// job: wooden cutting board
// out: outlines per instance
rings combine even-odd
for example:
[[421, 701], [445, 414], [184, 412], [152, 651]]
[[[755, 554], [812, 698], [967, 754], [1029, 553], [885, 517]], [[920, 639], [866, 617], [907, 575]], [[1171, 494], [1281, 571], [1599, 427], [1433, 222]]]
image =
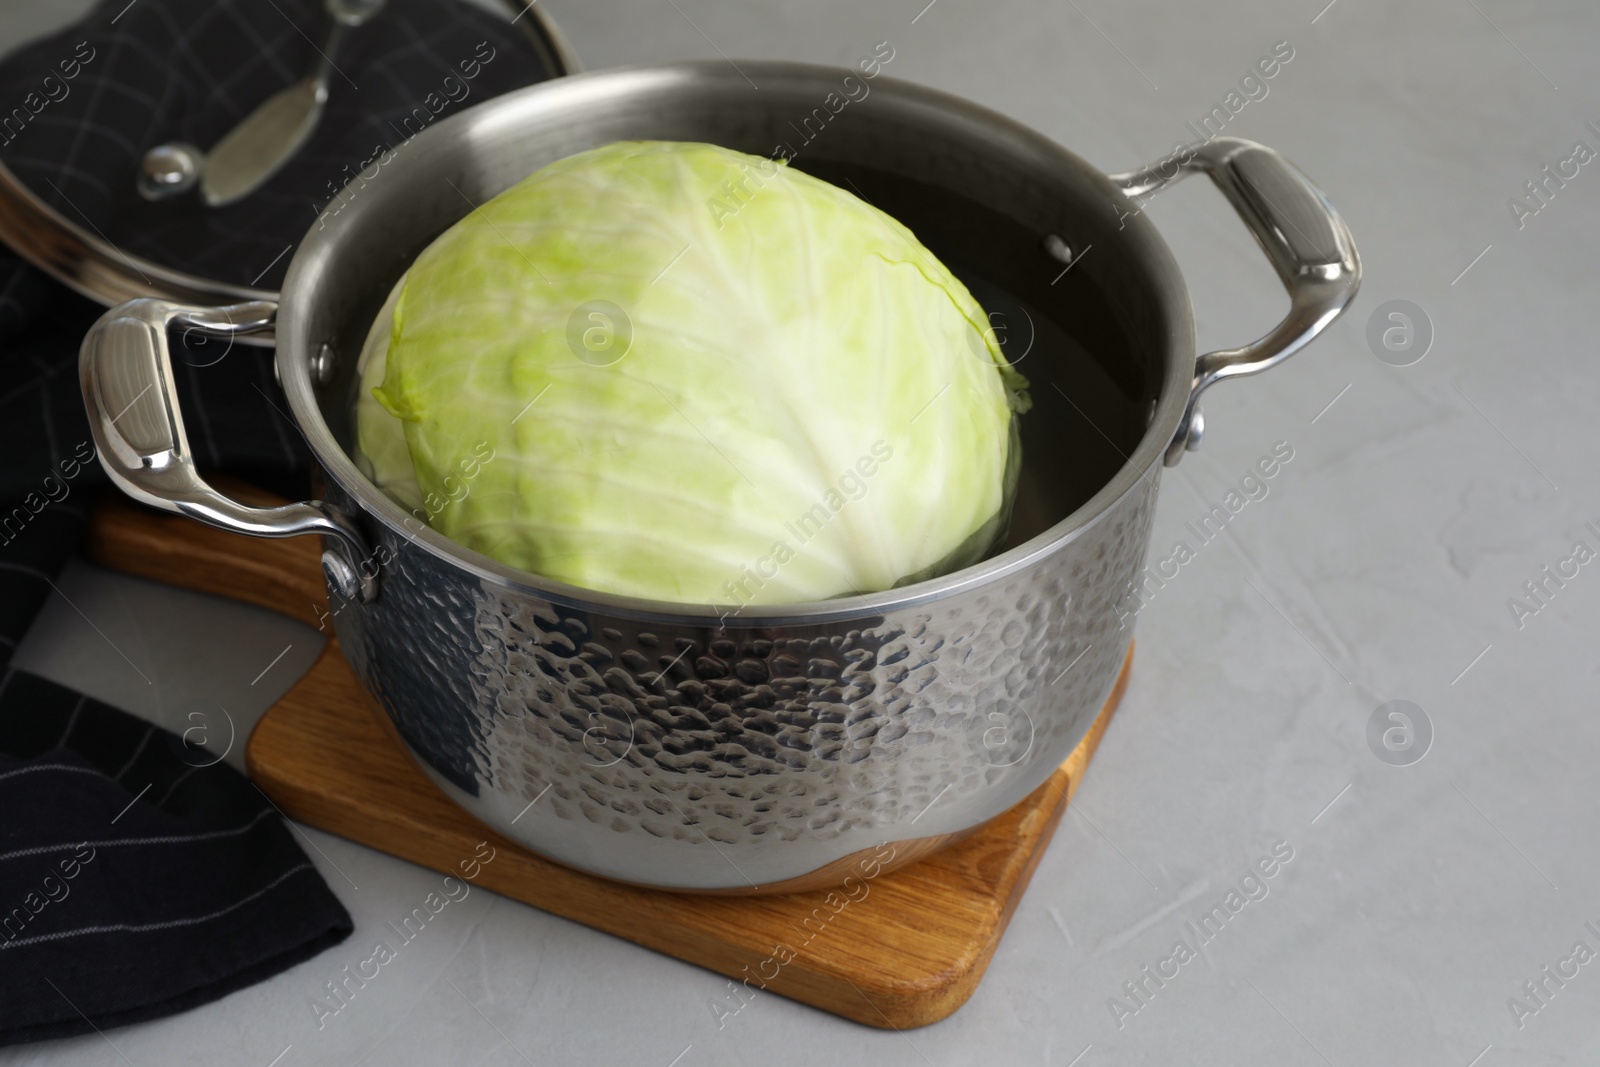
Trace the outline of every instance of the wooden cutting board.
[[[406, 753], [347, 665], [334, 639], [308, 673], [260, 720], [245, 750], [250, 777], [292, 818], [457, 878], [476, 865], [476, 885], [730, 977], [725, 995], [707, 1008], [724, 1025], [763, 988], [870, 1026], [903, 1029], [945, 1019], [970, 997], [984, 973], [1012, 914], [1127, 685], [1132, 648], [1108, 701], [1084, 741], [1046, 783], [1014, 808], [960, 841], [900, 870], [857, 878], [847, 895], [843, 886], [772, 896], [707, 896], [647, 889], [590, 876], [530, 853], [479, 823], [440, 791]], [[328, 609], [319, 565], [320, 538], [264, 540], [233, 535], [107, 496], [93, 514], [88, 550], [92, 559], [109, 568], [266, 607], [318, 627]], [[229, 485], [237, 496], [274, 503], [260, 492]]]

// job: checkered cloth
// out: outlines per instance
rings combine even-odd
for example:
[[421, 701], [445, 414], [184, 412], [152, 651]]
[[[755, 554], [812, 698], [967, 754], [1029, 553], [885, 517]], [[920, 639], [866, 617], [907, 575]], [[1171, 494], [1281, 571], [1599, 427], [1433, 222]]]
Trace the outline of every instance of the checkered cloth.
[[[175, 737], [51, 682], [8, 668], [13, 652], [82, 537], [90, 495], [102, 484], [75, 375], [80, 339], [102, 310], [0, 249], [0, 696], [0, 1044], [61, 1036], [159, 1016], [211, 1000], [289, 967], [348, 935], [350, 919], [263, 795], [224, 764], [207, 765]], [[195, 197], [152, 204], [137, 196], [135, 178], [144, 151], [172, 140], [210, 147], [268, 96], [312, 72], [330, 20], [318, 0], [106, 0], [75, 26], [0, 59], [0, 160], [64, 217], [153, 263], [237, 284], [278, 288], [294, 244], [333, 195], [375, 153], [428, 122], [556, 73], [523, 28], [458, 0], [391, 0], [371, 22], [347, 32], [336, 53], [327, 109], [307, 146], [257, 193], [225, 209], [204, 209]], [[236, 345], [220, 360], [221, 343], [172, 338], [175, 375], [196, 460], [297, 499], [306, 495], [307, 454], [273, 380], [268, 350]]]

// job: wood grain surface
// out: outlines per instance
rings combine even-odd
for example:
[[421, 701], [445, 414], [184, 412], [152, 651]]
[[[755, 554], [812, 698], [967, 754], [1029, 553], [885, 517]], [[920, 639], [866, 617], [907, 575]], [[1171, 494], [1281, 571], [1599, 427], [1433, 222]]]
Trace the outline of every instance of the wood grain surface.
[[[930, 1024], [953, 1013], [975, 989], [1127, 685], [1132, 648], [1106, 704], [1083, 742], [1051, 777], [1023, 802], [959, 841], [899, 870], [886, 870], [902, 842], [865, 855], [829, 888], [767, 896], [709, 896], [648, 889], [591, 876], [535, 855], [483, 826], [441, 792], [411, 758], [346, 664], [336, 640], [331, 640], [314, 666], [259, 722], [245, 750], [250, 775], [290, 817], [474, 884], [730, 977], [728, 987], [707, 1005], [722, 1027], [765, 992], [774, 992], [871, 1026], [900, 1029]], [[95, 511], [89, 545], [92, 559], [111, 568], [260, 605], [316, 625], [325, 609], [316, 538], [271, 541], [243, 538], [108, 497]]]
[[[115, 490], [105, 491], [92, 513], [85, 551], [93, 561], [114, 570], [254, 604], [331, 633], [332, 626], [324, 621], [329, 605], [320, 564], [321, 538], [312, 536], [277, 539], [250, 538], [220, 530], [188, 518], [167, 514], [139, 505]], [[224, 477], [208, 476], [212, 486], [245, 503], [271, 507], [286, 502], [251, 486]]]

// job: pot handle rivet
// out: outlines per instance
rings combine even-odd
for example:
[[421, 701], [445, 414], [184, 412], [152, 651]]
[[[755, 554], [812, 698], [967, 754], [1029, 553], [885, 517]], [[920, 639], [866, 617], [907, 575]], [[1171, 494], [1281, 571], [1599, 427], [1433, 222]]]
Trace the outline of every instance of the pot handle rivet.
[[330, 592], [341, 601], [357, 601], [361, 599], [361, 578], [357, 569], [339, 552], [329, 549], [323, 552], [321, 558], [322, 569]]

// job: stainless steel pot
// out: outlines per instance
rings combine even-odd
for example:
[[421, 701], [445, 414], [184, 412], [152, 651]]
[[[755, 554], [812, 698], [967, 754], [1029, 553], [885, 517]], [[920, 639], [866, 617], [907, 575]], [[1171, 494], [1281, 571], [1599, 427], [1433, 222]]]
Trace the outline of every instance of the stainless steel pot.
[[[298, 248], [278, 303], [260, 300], [213, 309], [140, 298], [106, 313], [83, 342], [81, 379], [102, 460], [113, 479], [135, 499], [240, 533], [272, 537], [320, 533], [337, 637], [348, 659], [431, 779], [481, 821], [547, 857], [608, 877], [677, 889], [731, 891], [789, 886], [879, 843], [940, 840], [989, 821], [1040, 785], [1081, 740], [1112, 686], [1132, 636], [1117, 608], [1144, 561], [1160, 470], [1200, 443], [1199, 397], [1213, 382], [1276, 365], [1340, 315], [1358, 287], [1360, 265], [1347, 228], [1321, 193], [1273, 150], [1221, 137], [1140, 170], [1108, 177], [1034, 131], [956, 97], [884, 78], [801, 149], [795, 165], [860, 164], [997, 209], [1063, 260], [1129, 340], [1123, 371], [1146, 383], [1148, 419], [1114, 475], [1084, 502], [1056, 488], [1072, 460], [1034, 447], [1022, 477], [1038, 530], [980, 564], [941, 578], [866, 596], [736, 612], [612, 596], [551, 582], [463, 549], [420, 523], [366, 482], [345, 452], [350, 376], [360, 342], [394, 281], [440, 232], [544, 163], [620, 138], [701, 140], [762, 154], [796, 140], [799, 127], [852, 72], [808, 65], [705, 62], [593, 73], [544, 84], [487, 102], [422, 133], [326, 227], [313, 229]], [[322, 499], [278, 508], [251, 508], [218, 494], [195, 473], [175, 395], [165, 336], [176, 325], [230, 337], [274, 327], [289, 411], [320, 465]], [[1286, 320], [1254, 344], [1195, 357], [1191, 305], [1172, 256], [1132, 199], [1193, 172], [1210, 175], [1256, 236], [1292, 297]], [[1037, 390], [1053, 367], [1031, 365]]]

